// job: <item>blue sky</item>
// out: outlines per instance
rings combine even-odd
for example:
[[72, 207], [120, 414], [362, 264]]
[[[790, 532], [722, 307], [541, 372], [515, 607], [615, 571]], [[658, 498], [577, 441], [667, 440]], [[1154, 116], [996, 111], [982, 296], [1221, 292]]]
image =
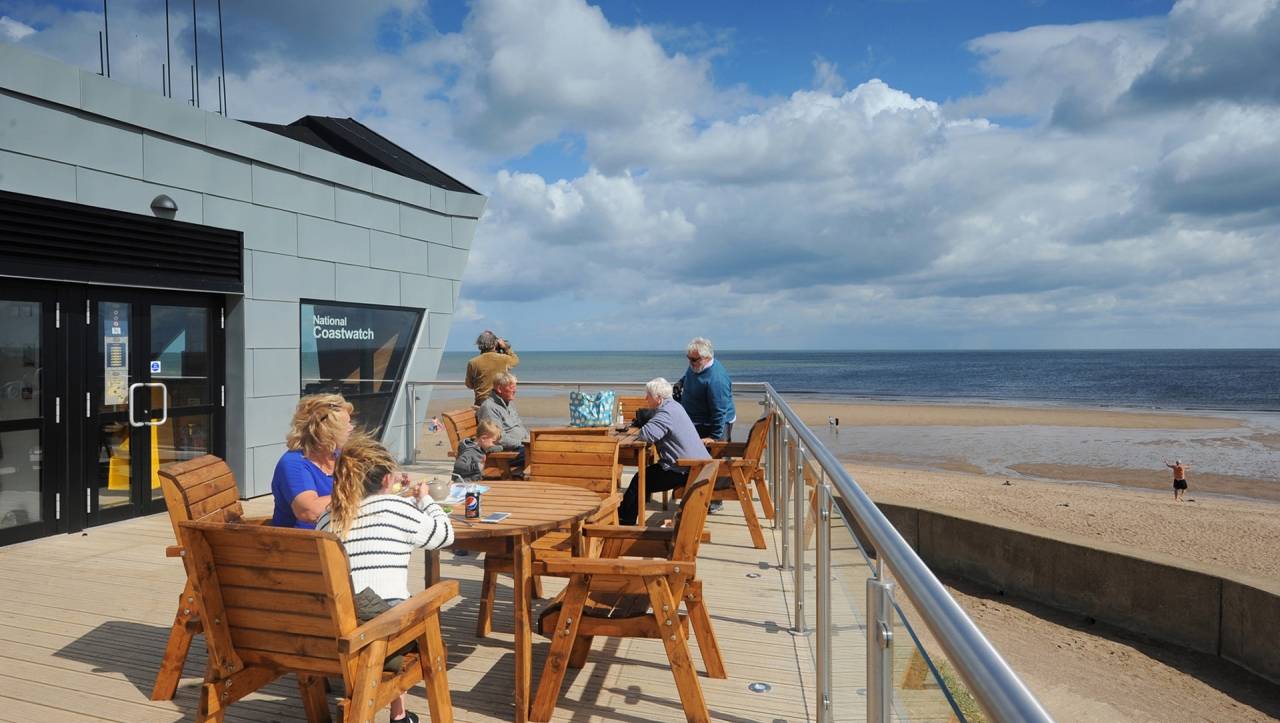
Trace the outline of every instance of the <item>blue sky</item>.
[[[454, 313], [450, 349], [463, 349], [481, 328], [494, 328], [525, 349], [671, 349], [701, 334], [728, 348], [853, 348], [1272, 347], [1280, 345], [1280, 96], [1280, 0], [1179, 0], [929, 2], [924, 0], [794, 3], [477, 0], [426, 4], [412, 0], [280, 0], [270, 3], [224, 0], [232, 115], [284, 123], [304, 114], [353, 116], [483, 192], [489, 199]], [[100, 4], [0, 0], [0, 38], [96, 69]], [[112, 0], [113, 75], [144, 87], [158, 86], [163, 0]], [[202, 69], [214, 65], [213, 2], [203, 2], [200, 21]], [[175, 66], [189, 63], [190, 19], [174, 11]], [[211, 73], [201, 95], [215, 98]]]

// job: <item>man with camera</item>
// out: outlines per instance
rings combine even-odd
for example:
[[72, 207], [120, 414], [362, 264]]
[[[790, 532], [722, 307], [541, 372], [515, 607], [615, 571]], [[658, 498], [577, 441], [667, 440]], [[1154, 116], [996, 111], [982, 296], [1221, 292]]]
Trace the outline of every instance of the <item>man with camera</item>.
[[506, 372], [518, 365], [519, 358], [507, 340], [499, 337], [490, 330], [485, 330], [475, 341], [480, 353], [469, 361], [466, 370], [465, 385], [474, 392], [474, 404], [478, 406], [491, 395], [495, 376], [502, 372]]

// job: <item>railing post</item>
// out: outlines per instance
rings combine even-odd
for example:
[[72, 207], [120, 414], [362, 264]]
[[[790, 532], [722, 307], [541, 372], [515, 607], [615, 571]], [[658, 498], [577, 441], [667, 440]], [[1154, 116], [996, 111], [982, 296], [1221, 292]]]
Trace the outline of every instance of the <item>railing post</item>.
[[782, 463], [780, 467], [780, 488], [779, 493], [775, 498], [775, 509], [781, 520], [779, 537], [781, 542], [780, 557], [781, 570], [790, 570], [791, 561], [790, 552], [790, 538], [791, 514], [788, 508], [789, 495], [791, 487], [791, 478], [794, 472], [795, 466], [792, 462], [796, 451], [789, 434], [789, 426], [785, 423], [780, 426], [780, 450], [782, 454]]
[[805, 529], [804, 519], [805, 491], [806, 487], [804, 477], [805, 449], [798, 439], [795, 446], [795, 459], [791, 501], [793, 509], [791, 523], [793, 564], [794, 580], [794, 618], [793, 633], [802, 634], [807, 632], [805, 617], [804, 569]]
[[406, 450], [406, 457], [407, 464], [416, 464], [416, 449], [418, 438], [416, 433], [417, 407], [416, 387], [412, 381], [405, 385], [408, 395], [406, 406], [408, 414], [408, 422], [406, 426], [407, 445]]
[[816, 534], [816, 606], [816, 667], [818, 687], [817, 694], [817, 723], [831, 723], [833, 716], [831, 653], [832, 649], [831, 604], [831, 531], [830, 519], [832, 506], [831, 489], [826, 483], [825, 471], [821, 479], [822, 484], [815, 493], [820, 494]]
[[883, 565], [877, 564], [878, 576], [867, 580], [866, 646], [867, 658], [867, 722], [872, 723], [890, 723], [893, 698], [893, 584], [883, 581]]

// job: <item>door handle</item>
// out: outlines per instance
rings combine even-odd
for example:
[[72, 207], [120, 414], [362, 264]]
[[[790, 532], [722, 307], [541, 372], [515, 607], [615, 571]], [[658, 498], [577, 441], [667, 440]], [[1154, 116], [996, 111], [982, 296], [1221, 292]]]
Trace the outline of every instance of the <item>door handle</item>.
[[[157, 382], [144, 383], [142, 382], [137, 382], [130, 385], [128, 389], [129, 413], [129, 422], [132, 427], [153, 426], [161, 426], [167, 422], [168, 416], [168, 401], [167, 388], [165, 384]], [[138, 421], [134, 415], [134, 393], [136, 389], [141, 387], [159, 387], [162, 392], [162, 415], [159, 420], [151, 421]]]

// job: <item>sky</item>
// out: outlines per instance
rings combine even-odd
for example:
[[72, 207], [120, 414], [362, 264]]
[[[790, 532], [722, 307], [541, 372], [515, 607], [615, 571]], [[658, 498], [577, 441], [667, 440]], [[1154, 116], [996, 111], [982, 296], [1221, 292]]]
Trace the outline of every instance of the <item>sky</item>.
[[[308, 114], [354, 117], [488, 196], [453, 319], [448, 349], [467, 350], [479, 331], [491, 328], [525, 350], [677, 349], [699, 334], [728, 349], [918, 349], [1279, 347], [1280, 332], [1280, 0], [851, 0], [836, 2], [497, 0], [427, 3], [410, 0], [223, 0], [229, 112], [232, 117], [283, 123]], [[0, 38], [96, 71], [101, 2], [0, 0]], [[164, 0], [110, 0], [113, 78], [159, 91], [164, 50]], [[200, 0], [198, 25], [204, 106], [216, 109], [217, 4]], [[191, 63], [191, 12], [170, 17], [175, 67]], [[189, 76], [178, 73], [174, 94], [188, 93]]]

